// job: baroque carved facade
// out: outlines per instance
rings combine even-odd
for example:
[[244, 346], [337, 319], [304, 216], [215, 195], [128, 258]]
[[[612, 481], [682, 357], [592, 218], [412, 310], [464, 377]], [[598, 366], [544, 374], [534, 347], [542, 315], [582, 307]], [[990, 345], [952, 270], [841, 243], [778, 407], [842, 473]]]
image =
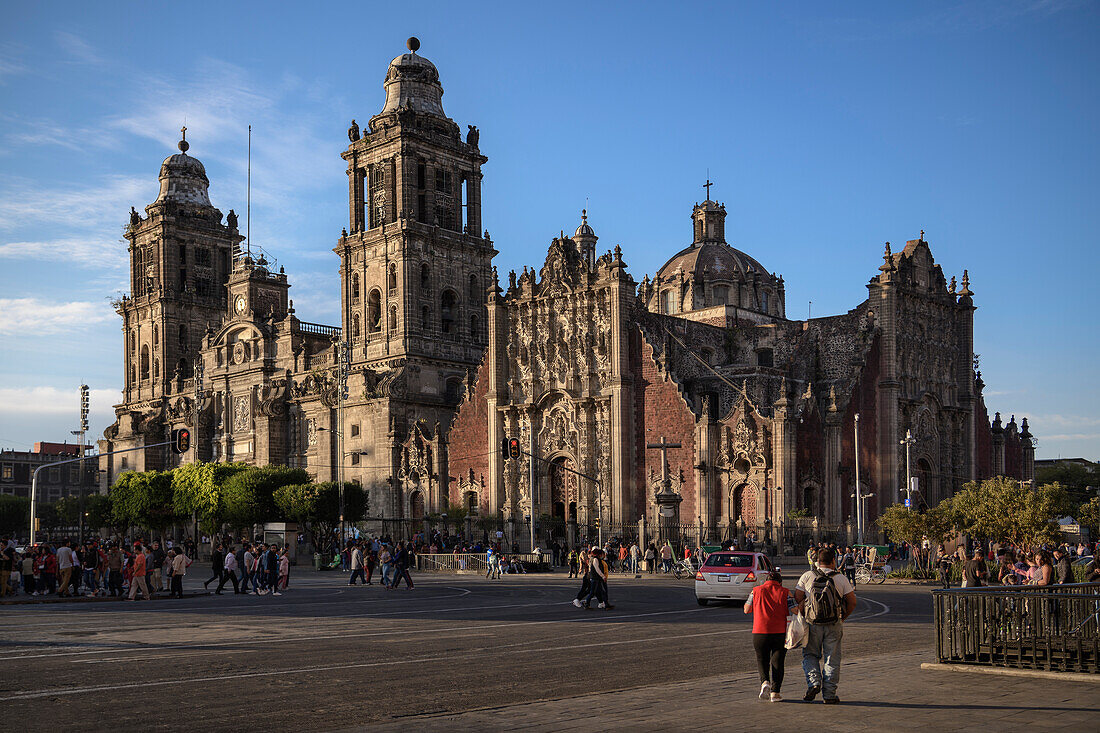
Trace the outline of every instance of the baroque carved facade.
[[[131, 293], [116, 302], [123, 329], [123, 400], [100, 445], [103, 452], [162, 443], [173, 427], [193, 427], [193, 450], [179, 458], [161, 446], [100, 459], [110, 482], [123, 470], [165, 469], [184, 461], [211, 460], [302, 466], [321, 481], [343, 476], [368, 488], [370, 516], [414, 518], [460, 504], [482, 516], [516, 520], [549, 516], [567, 523], [624, 527], [669, 516], [711, 538], [783, 524], [794, 509], [838, 525], [852, 514], [857, 413], [862, 484], [871, 518], [901, 495], [905, 477], [903, 437], [912, 432], [911, 463], [921, 489], [917, 501], [932, 504], [968, 480], [999, 473], [1031, 478], [1033, 451], [1027, 424], [988, 419], [973, 353], [973, 299], [967, 275], [948, 284], [922, 236], [895, 253], [888, 248], [864, 302], [842, 315], [802, 320], [786, 318], [784, 279], [726, 242], [725, 207], [709, 199], [694, 207], [691, 243], [638, 283], [628, 272], [621, 248], [597, 254], [597, 237], [584, 212], [574, 235], [553, 238], [541, 268], [509, 273], [503, 285], [490, 265], [497, 250], [482, 226], [480, 133], [470, 125], [464, 135], [444, 111], [437, 67], [414, 51], [394, 58], [386, 71], [384, 108], [362, 128], [353, 120], [346, 149], [349, 219], [333, 250], [339, 261], [340, 326], [305, 322], [295, 314], [287, 275], [239, 234], [235, 212], [224, 215], [209, 201], [206, 171], [184, 141], [160, 168], [160, 196], [141, 213], [132, 209], [126, 234], [131, 260]], [[505, 437], [515, 437], [534, 461], [505, 460], [498, 448]], [[342, 398], [340, 343], [347, 343], [347, 399]]]

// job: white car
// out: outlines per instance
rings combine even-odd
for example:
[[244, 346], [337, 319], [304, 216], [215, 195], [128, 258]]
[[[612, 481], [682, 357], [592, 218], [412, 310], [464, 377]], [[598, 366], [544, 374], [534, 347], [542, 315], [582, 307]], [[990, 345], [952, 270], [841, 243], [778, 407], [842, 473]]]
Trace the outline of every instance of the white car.
[[705, 607], [710, 600], [746, 600], [753, 589], [767, 580], [768, 573], [773, 569], [773, 565], [764, 554], [754, 552], [730, 550], [714, 552], [708, 555], [705, 561], [695, 575], [695, 592], [698, 604]]

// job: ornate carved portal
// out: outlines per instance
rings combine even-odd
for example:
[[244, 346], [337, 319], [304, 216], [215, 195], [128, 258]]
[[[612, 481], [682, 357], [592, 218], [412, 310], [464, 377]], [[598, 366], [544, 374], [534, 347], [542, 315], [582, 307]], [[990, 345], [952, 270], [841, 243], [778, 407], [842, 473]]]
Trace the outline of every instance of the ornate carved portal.
[[576, 470], [574, 461], [570, 457], [563, 456], [554, 460], [550, 468], [550, 487], [551, 515], [564, 521], [577, 520], [576, 513], [579, 500], [578, 476], [569, 470]]

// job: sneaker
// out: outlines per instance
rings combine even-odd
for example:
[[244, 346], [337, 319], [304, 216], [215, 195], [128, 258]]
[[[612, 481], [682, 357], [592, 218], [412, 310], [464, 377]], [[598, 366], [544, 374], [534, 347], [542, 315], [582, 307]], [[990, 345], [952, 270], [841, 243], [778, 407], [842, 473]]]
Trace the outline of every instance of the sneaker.
[[606, 604], [604, 602], [600, 602], [597, 607], [600, 609], [604, 609], [606, 608]]
[[804, 697], [804, 701], [809, 702], [813, 701], [821, 690], [821, 686], [812, 686], [808, 688], [806, 693]]
[[783, 701], [779, 692], [772, 692], [770, 695], [770, 702], [774, 703]]
[[279, 592], [276, 591], [272, 593], [275, 596], [282, 596], [283, 594]]
[[823, 698], [824, 704], [840, 704], [841, 700], [837, 697], [830, 698]]
[[583, 605], [582, 601], [578, 599], [574, 599], [572, 602], [575, 607], [579, 608], [583, 607]]
[[765, 681], [761, 685], [759, 696], [759, 699], [764, 700], [768, 700], [771, 693], [771, 689], [770, 682]]

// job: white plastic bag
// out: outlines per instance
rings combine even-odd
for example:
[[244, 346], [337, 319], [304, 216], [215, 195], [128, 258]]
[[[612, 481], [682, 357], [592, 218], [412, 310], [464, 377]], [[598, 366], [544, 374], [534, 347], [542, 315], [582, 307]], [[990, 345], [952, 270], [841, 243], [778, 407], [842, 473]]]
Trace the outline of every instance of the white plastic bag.
[[808, 627], [800, 612], [793, 617], [788, 627], [786, 634], [785, 647], [790, 650], [804, 646], [808, 637]]

